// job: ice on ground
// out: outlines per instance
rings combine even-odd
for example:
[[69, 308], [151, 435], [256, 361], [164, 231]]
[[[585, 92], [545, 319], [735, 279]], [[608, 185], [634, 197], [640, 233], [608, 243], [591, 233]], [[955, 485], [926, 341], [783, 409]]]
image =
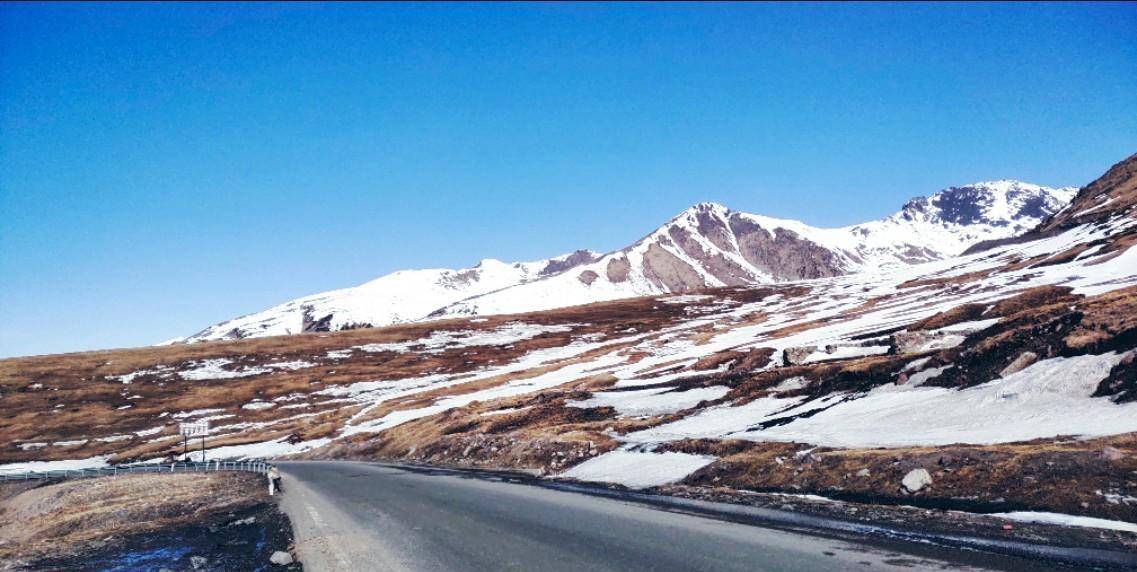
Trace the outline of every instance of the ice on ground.
[[1137, 533], [1137, 524], [1123, 521], [1045, 512], [1018, 511], [1005, 513], [995, 513], [988, 515], [1000, 518], [1022, 522], [1052, 524], [1067, 526], [1095, 528]]
[[616, 450], [588, 460], [561, 474], [560, 476], [586, 481], [605, 482], [619, 484], [635, 489], [657, 486], [677, 482], [701, 468], [715, 461], [715, 457], [673, 452], [657, 453]]
[[645, 416], [667, 414], [690, 408], [701, 402], [718, 399], [726, 395], [731, 389], [725, 386], [695, 388], [684, 391], [674, 391], [674, 388], [661, 388], [633, 391], [595, 392], [588, 400], [566, 402], [567, 406], [584, 408], [601, 407], [614, 407], [621, 416]]
[[242, 405], [242, 409], [249, 410], [260, 410], [272, 408], [275, 404], [271, 402], [255, 401]]

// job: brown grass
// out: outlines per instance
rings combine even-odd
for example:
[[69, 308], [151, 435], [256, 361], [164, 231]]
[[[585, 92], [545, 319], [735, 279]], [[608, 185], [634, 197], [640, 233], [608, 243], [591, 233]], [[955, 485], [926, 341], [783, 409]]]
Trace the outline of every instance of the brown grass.
[[225, 513], [267, 501], [267, 490], [260, 476], [250, 474], [207, 473], [203, 474], [141, 474], [65, 481], [29, 489], [24, 486], [0, 501], [0, 560], [15, 558], [30, 559], [43, 555], [57, 556], [94, 539], [145, 532], [195, 520], [209, 515]]

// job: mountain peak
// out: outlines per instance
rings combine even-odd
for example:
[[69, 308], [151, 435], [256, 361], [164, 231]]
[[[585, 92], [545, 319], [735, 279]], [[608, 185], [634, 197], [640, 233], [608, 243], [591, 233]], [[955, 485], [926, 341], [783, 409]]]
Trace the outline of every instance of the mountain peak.
[[682, 214], [714, 213], [721, 214], [725, 214], [731, 212], [731, 209], [717, 202], [706, 201], [700, 202], [686, 209]]
[[1034, 225], [1069, 202], [1076, 192], [1074, 188], [1052, 188], [1010, 179], [999, 179], [945, 188], [929, 196], [916, 197], [907, 202], [897, 216], [909, 220], [924, 220], [930, 222], [962, 226], [985, 225], [998, 227]]

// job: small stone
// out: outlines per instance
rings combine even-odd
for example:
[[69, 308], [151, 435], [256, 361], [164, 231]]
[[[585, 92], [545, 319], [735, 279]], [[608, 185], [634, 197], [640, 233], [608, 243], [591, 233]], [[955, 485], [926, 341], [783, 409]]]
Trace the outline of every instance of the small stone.
[[854, 474], [858, 477], [862, 478], [871, 476], [871, 474], [870, 470], [866, 468], [863, 468], [858, 471]]
[[192, 568], [196, 570], [204, 568], [208, 565], [208, 559], [204, 557], [195, 555], [190, 558]]
[[270, 562], [275, 565], [279, 565], [283, 566], [292, 564], [294, 561], [292, 556], [288, 552], [280, 551], [275, 551], [270, 558]]
[[1120, 449], [1110, 446], [1105, 446], [1101, 452], [1101, 456], [1105, 459], [1111, 461], [1120, 461], [1125, 457], [1125, 453]]
[[910, 493], [914, 493], [933, 483], [932, 477], [926, 469], [921, 468], [910, 471], [902, 480], [902, 486]]

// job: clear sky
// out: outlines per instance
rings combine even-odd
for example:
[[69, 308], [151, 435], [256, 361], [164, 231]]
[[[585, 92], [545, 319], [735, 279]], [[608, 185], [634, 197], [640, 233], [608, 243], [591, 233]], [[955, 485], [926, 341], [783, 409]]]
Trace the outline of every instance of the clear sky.
[[694, 202], [714, 200], [734, 208], [826, 226], [850, 224], [887, 215], [912, 196], [982, 179], [1015, 178], [1048, 185], [1081, 185], [1137, 149], [1137, 4], [885, 5], [603, 5], [382, 5], [4, 4], [0, 10], [0, 356], [150, 344], [305, 294], [356, 284], [403, 267], [468, 267], [482, 258], [537, 259], [580, 248], [607, 250], [627, 245]]

